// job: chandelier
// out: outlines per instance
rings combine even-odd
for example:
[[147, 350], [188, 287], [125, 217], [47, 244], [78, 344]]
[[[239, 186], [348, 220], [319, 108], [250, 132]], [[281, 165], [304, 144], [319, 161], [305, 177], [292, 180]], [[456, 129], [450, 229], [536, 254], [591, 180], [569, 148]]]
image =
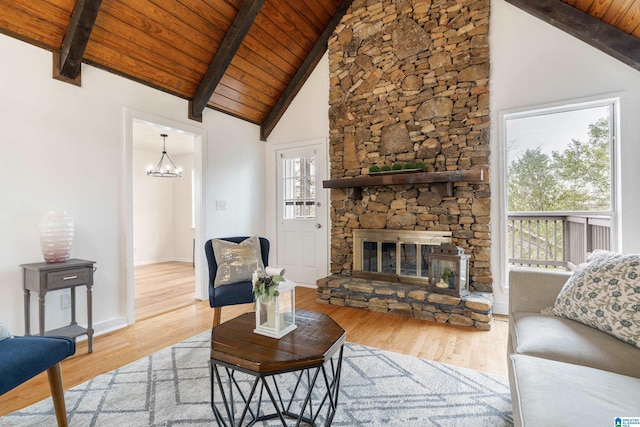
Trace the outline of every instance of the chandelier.
[[[162, 134], [160, 135], [163, 139], [163, 148], [162, 155], [155, 169], [150, 165], [147, 167], [146, 174], [153, 177], [182, 177], [182, 169], [177, 167], [168, 154], [166, 150], [166, 140], [167, 134]], [[167, 160], [165, 163], [165, 159]]]

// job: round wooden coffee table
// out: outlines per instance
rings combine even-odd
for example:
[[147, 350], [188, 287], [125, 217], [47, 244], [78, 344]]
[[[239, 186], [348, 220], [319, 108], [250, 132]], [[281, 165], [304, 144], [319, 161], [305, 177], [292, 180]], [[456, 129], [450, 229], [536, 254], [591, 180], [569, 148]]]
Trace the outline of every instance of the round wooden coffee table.
[[347, 334], [335, 321], [325, 314], [296, 310], [297, 328], [280, 339], [270, 338], [253, 332], [255, 325], [255, 313], [246, 313], [212, 329], [211, 352], [211, 406], [218, 424], [235, 426], [252, 425], [259, 421], [278, 418], [285, 427], [287, 418], [313, 425], [320, 420], [326, 427], [331, 424], [337, 408], [343, 349]]

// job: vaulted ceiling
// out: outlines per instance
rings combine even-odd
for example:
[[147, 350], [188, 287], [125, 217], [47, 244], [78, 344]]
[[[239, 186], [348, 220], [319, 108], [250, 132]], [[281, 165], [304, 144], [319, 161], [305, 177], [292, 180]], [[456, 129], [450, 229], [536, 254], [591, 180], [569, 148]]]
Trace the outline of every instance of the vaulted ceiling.
[[[76, 84], [81, 82], [80, 64], [84, 62], [189, 100], [189, 118], [201, 121], [203, 109], [208, 107], [260, 125], [262, 140], [267, 138], [326, 50], [327, 40], [352, 3], [354, 7], [367, 5], [367, 0], [38, 0], [0, 0], [0, 32], [52, 51], [54, 55], [54, 77]], [[640, 70], [640, 0], [505, 0], [564, 30]]]
[[607, 23], [626, 33], [634, 36], [640, 39], [640, 1], [636, 0], [563, 0], [563, 2]]

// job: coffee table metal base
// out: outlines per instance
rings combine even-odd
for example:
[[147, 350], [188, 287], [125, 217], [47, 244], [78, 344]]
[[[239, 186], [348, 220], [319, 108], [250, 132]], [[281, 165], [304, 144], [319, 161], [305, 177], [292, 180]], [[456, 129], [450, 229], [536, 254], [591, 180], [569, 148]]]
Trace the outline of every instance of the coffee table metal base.
[[[286, 419], [295, 421], [295, 426], [304, 425], [316, 426], [316, 422], [321, 421], [325, 427], [331, 425], [337, 407], [343, 350], [342, 345], [337, 354], [322, 365], [306, 369], [261, 374], [219, 361], [211, 359], [211, 404], [218, 426], [251, 426], [258, 422], [279, 418], [283, 426], [288, 426]], [[296, 377], [293, 384], [286, 386], [292, 388], [290, 392], [283, 387], [281, 381], [292, 376]], [[273, 412], [264, 414], [265, 409]], [[246, 374], [239, 376], [239, 372]]]

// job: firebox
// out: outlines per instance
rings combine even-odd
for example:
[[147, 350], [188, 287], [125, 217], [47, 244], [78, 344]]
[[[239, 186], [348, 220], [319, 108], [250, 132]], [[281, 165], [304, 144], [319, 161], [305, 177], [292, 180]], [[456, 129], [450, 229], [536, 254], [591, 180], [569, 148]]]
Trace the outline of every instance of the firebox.
[[429, 256], [434, 246], [438, 246], [444, 243], [451, 243], [451, 232], [435, 231], [391, 230], [383, 230], [355, 229], [353, 233], [354, 263], [352, 276], [384, 281], [409, 283], [423, 285], [429, 288]]

